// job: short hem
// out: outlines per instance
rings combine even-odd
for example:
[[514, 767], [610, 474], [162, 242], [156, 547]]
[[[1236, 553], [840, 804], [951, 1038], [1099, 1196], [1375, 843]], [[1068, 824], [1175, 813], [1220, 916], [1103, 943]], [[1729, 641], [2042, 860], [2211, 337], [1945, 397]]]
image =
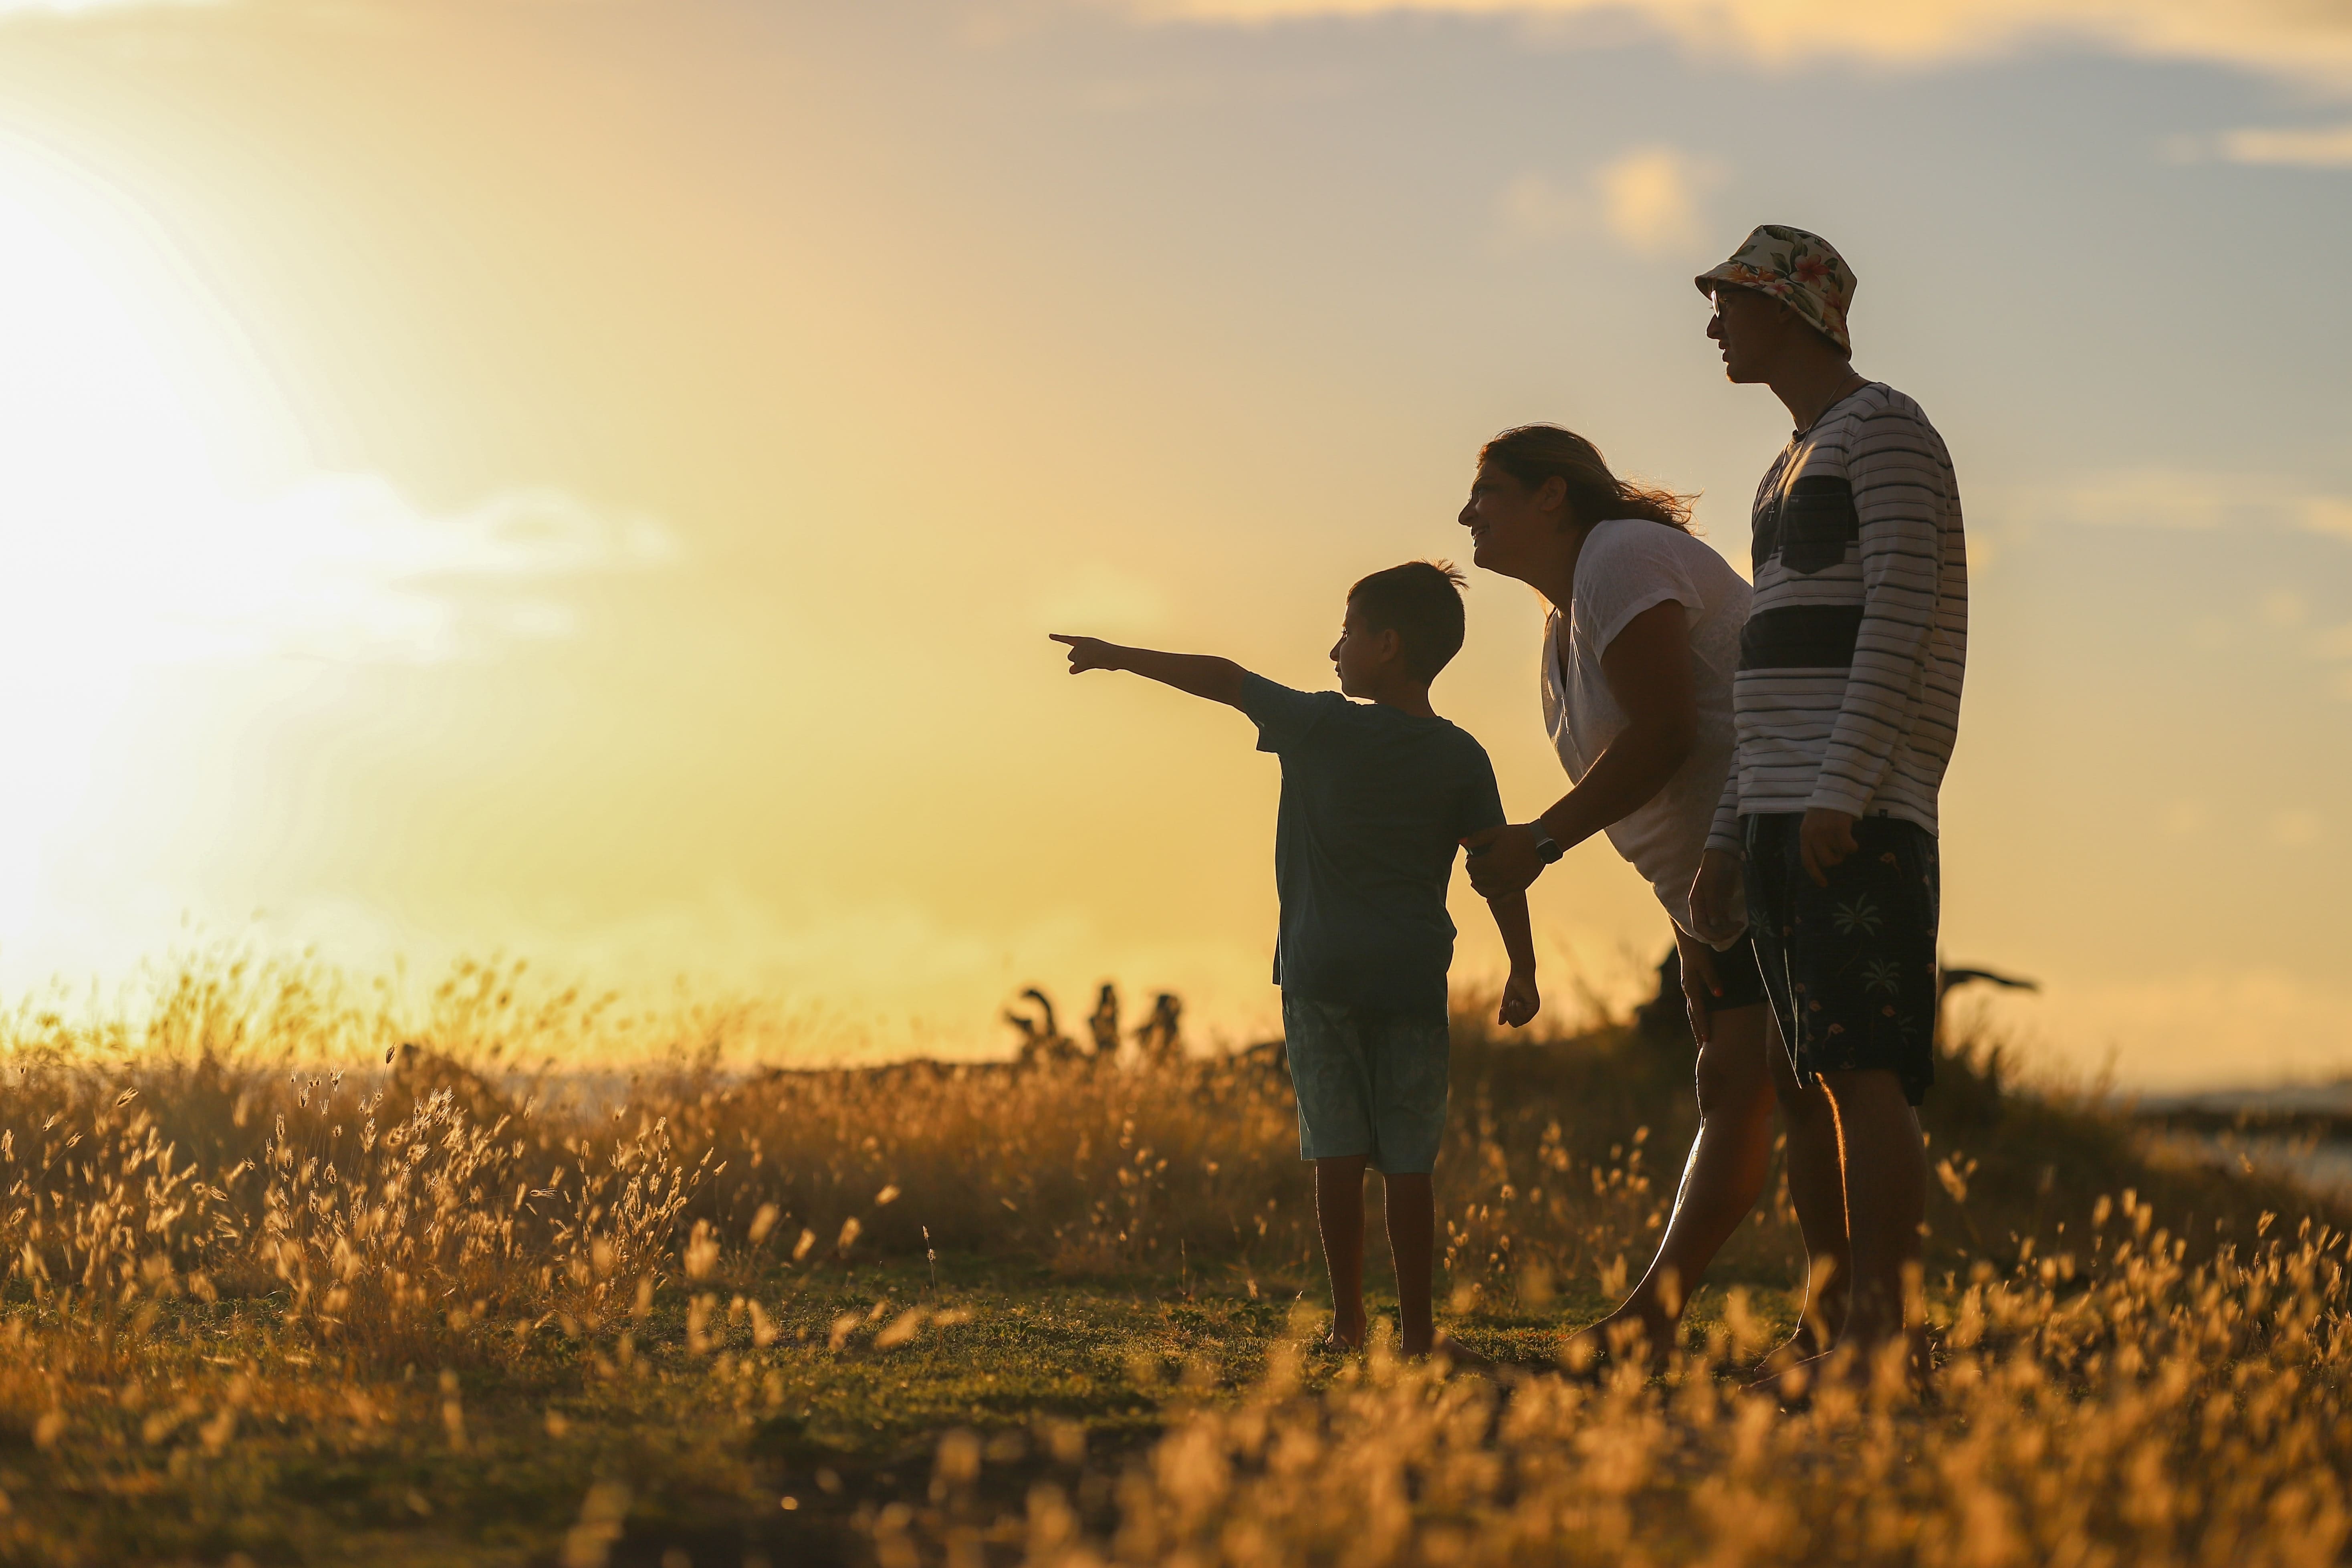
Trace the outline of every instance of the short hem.
[[1895, 1077], [1910, 1106], [1920, 1106], [1934, 1079], [1934, 1036], [1938, 997], [1939, 867], [1937, 840], [1927, 830], [1904, 817], [1869, 817], [1853, 824], [1858, 850], [1828, 871], [1829, 886], [1816, 886], [1801, 867], [1797, 816], [1768, 815], [1745, 817], [1749, 929], [1760, 963], [1759, 973], [1794, 1072], [1801, 1084], [1835, 1072], [1885, 1071]]
[[1433, 1168], [1444, 1133], [1448, 1103], [1448, 1030], [1444, 1018], [1426, 1019], [1329, 1003], [1285, 993], [1286, 1044], [1297, 1110], [1301, 1161], [1363, 1158], [1385, 1174], [1428, 1173]]

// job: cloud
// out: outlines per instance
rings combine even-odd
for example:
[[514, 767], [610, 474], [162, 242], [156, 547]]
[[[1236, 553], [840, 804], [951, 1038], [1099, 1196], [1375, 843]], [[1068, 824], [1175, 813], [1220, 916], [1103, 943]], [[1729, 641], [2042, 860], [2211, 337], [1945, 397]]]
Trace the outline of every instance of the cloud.
[[2267, 624], [2283, 627], [2292, 627], [2301, 625], [2308, 614], [2308, 602], [2301, 594], [2286, 589], [2274, 589], [2263, 595], [2257, 606], [2259, 616]]
[[1640, 255], [1656, 256], [1687, 248], [1700, 242], [1703, 232], [1699, 204], [1702, 195], [1724, 184], [1724, 171], [1716, 162], [1660, 145], [1635, 149], [1601, 168], [1595, 179], [1602, 198], [1602, 222], [1609, 232]]
[[559, 580], [657, 565], [676, 553], [669, 534], [648, 519], [608, 516], [554, 489], [518, 489], [447, 513], [420, 507], [380, 475], [317, 475], [272, 498], [244, 501], [190, 487], [174, 495], [17, 494], [0, 476], [0, 497], [24, 524], [0, 542], [0, 657], [51, 665], [61, 657], [122, 668], [291, 657], [350, 662], [436, 663], [479, 656], [501, 645], [572, 636], [579, 616], [554, 591]]
[[1705, 195], [1725, 184], [1726, 171], [1718, 161], [1659, 143], [1632, 149], [1594, 170], [1582, 188], [1565, 187], [1540, 172], [1517, 174], [1498, 195], [1496, 206], [1503, 248], [1512, 250], [1532, 247], [1598, 228], [1637, 254], [1653, 258], [1687, 249], [1700, 243], [1705, 232], [1701, 205]]
[[1591, 221], [1591, 205], [1585, 197], [1557, 184], [1545, 174], [1528, 171], [1513, 178], [1498, 195], [1496, 205], [1501, 237], [1507, 249], [1519, 249], [1570, 237]]
[[2141, 58], [2199, 61], [2352, 89], [2352, 10], [2309, 0], [1836, 0], [1793, 5], [1785, 0], [1129, 0], [1145, 16], [1205, 22], [1250, 24], [1413, 13], [1537, 18], [1631, 16], [1693, 48], [1715, 51], [1727, 47], [1766, 64], [1782, 66], [1827, 59], [1921, 68], [1987, 58], [2047, 44], [2084, 44]]
[[2231, 163], [2246, 165], [2297, 168], [2315, 170], [2352, 168], [2352, 124], [2295, 127], [2244, 127], [2210, 135], [2185, 134], [2169, 137], [2160, 145], [2171, 162], [2185, 163]]
[[2223, 473], [2144, 468], [2094, 475], [2055, 488], [2047, 501], [2062, 521], [2095, 525], [2151, 527], [2170, 530], [2208, 530], [2242, 518], [2249, 509], [2278, 510], [2283, 499], [2270, 493], [2273, 482]]
[[2324, 836], [2323, 819], [2318, 812], [2305, 808], [2294, 808], [2274, 812], [2270, 818], [2270, 836], [2273, 842], [2283, 847], [2298, 848], [2315, 846]]
[[2226, 132], [2220, 140], [2221, 155], [2230, 161], [2242, 163], [2326, 168], [2352, 167], [2352, 125], [2311, 128], [2245, 128]]
[[2027, 495], [2002, 499], [2016, 514], [2068, 523], [2195, 531], [2247, 526], [2281, 528], [2352, 540], [2352, 498], [2306, 489], [2272, 475], [2151, 467], [2092, 474]]
[[2298, 507], [2300, 524], [2306, 531], [2352, 540], [2352, 499], [2330, 496], [2303, 497]]
[[212, 582], [242, 584], [174, 616], [192, 634], [190, 651], [252, 657], [288, 653], [355, 660], [435, 662], [478, 655], [497, 644], [568, 637], [579, 630], [576, 610], [547, 594], [556, 580], [659, 566], [677, 554], [672, 535], [649, 518], [607, 515], [558, 489], [527, 488], [502, 491], [463, 510], [441, 514], [417, 506], [380, 475], [319, 476], [268, 503], [225, 510], [222, 533], [240, 557], [236, 573], [209, 572]]
[[27, 16], [66, 17], [139, 8], [178, 8], [220, 3], [220, 0], [0, 0], [0, 19]]

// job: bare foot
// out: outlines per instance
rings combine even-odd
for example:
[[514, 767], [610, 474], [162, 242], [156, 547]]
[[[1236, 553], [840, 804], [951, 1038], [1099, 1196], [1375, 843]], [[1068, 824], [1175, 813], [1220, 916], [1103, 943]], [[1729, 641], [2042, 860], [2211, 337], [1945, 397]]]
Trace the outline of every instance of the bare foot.
[[[1811, 1356], [1758, 1379], [1745, 1392], [1767, 1394], [1789, 1409], [1801, 1408], [1820, 1388], [1834, 1384], [1865, 1394], [1885, 1377], [1891, 1378], [1913, 1396], [1924, 1396], [1931, 1387], [1927, 1361], [1921, 1352], [1907, 1346], [1899, 1351], [1884, 1342], [1874, 1352], [1863, 1353], [1858, 1347], [1840, 1347]], [[1900, 1362], [1900, 1367], [1880, 1368], [1892, 1356]]]
[[1766, 1355], [1759, 1365], [1759, 1373], [1776, 1374], [1823, 1355], [1834, 1343], [1833, 1338], [1824, 1338], [1813, 1321], [1809, 1320], [1801, 1323], [1793, 1334]]
[[1744, 1393], [1765, 1395], [1788, 1410], [1802, 1409], [1809, 1403], [1834, 1352], [1822, 1352], [1793, 1363], [1759, 1378], [1745, 1387]]
[[1837, 1343], [1844, 1316], [1845, 1302], [1842, 1294], [1825, 1296], [1806, 1302], [1792, 1335], [1768, 1354], [1759, 1365], [1759, 1374], [1777, 1373], [1823, 1355]]
[[1448, 1335], [1437, 1334], [1424, 1352], [1430, 1360], [1441, 1365], [1449, 1373], [1465, 1373], [1490, 1376], [1496, 1373], [1496, 1363], [1471, 1350]]
[[1318, 1344], [1319, 1349], [1332, 1353], [1349, 1354], [1360, 1352], [1364, 1348], [1368, 1324], [1361, 1317], [1351, 1324], [1344, 1321], [1335, 1313], [1328, 1333]]
[[1676, 1321], [1653, 1303], [1645, 1309], [1628, 1305], [1565, 1340], [1559, 1353], [1559, 1362], [1572, 1371], [1580, 1372], [1606, 1365], [1630, 1355], [1636, 1342], [1641, 1342], [1648, 1366], [1654, 1372], [1664, 1371], [1677, 1344]]

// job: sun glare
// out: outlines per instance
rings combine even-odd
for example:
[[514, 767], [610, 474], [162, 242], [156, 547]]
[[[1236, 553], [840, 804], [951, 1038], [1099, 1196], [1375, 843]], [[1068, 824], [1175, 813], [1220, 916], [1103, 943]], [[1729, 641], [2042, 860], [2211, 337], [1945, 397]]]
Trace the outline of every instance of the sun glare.
[[0, 942], [22, 933], [31, 917], [43, 855], [68, 824], [105, 727], [122, 707], [139, 670], [194, 652], [207, 606], [234, 593], [244, 567], [236, 540], [220, 536], [236, 494], [297, 447], [291, 429], [200, 291], [177, 275], [166, 247], [103, 187], [19, 148], [0, 153], [0, 713], [17, 764], [0, 773]]
[[[520, 488], [446, 515], [418, 509], [383, 475], [321, 472], [310, 461], [301, 429], [230, 320], [155, 226], [105, 185], [35, 151], [0, 144], [0, 721], [17, 765], [0, 773], [0, 948], [20, 944], [43, 907], [43, 862], [61, 846], [125, 826], [93, 806], [92, 769], [114, 726], [165, 668], [216, 668], [273, 660], [428, 663], [473, 655], [499, 643], [570, 635], [572, 612], [536, 590], [541, 579], [658, 563], [670, 552], [667, 534], [647, 520], [608, 520], [562, 491]], [[137, 751], [136, 737], [119, 737], [109, 767]]]

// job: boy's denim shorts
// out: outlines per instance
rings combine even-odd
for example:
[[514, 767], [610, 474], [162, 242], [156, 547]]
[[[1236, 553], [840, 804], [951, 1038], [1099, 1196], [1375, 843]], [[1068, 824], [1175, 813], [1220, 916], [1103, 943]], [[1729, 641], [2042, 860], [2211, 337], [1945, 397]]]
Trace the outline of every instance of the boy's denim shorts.
[[1450, 1050], [1448, 1025], [1444, 1017], [1377, 1011], [1284, 993], [1283, 1006], [1286, 1058], [1297, 1101], [1302, 1160], [1367, 1155], [1384, 1174], [1431, 1173], [1447, 1117]]

